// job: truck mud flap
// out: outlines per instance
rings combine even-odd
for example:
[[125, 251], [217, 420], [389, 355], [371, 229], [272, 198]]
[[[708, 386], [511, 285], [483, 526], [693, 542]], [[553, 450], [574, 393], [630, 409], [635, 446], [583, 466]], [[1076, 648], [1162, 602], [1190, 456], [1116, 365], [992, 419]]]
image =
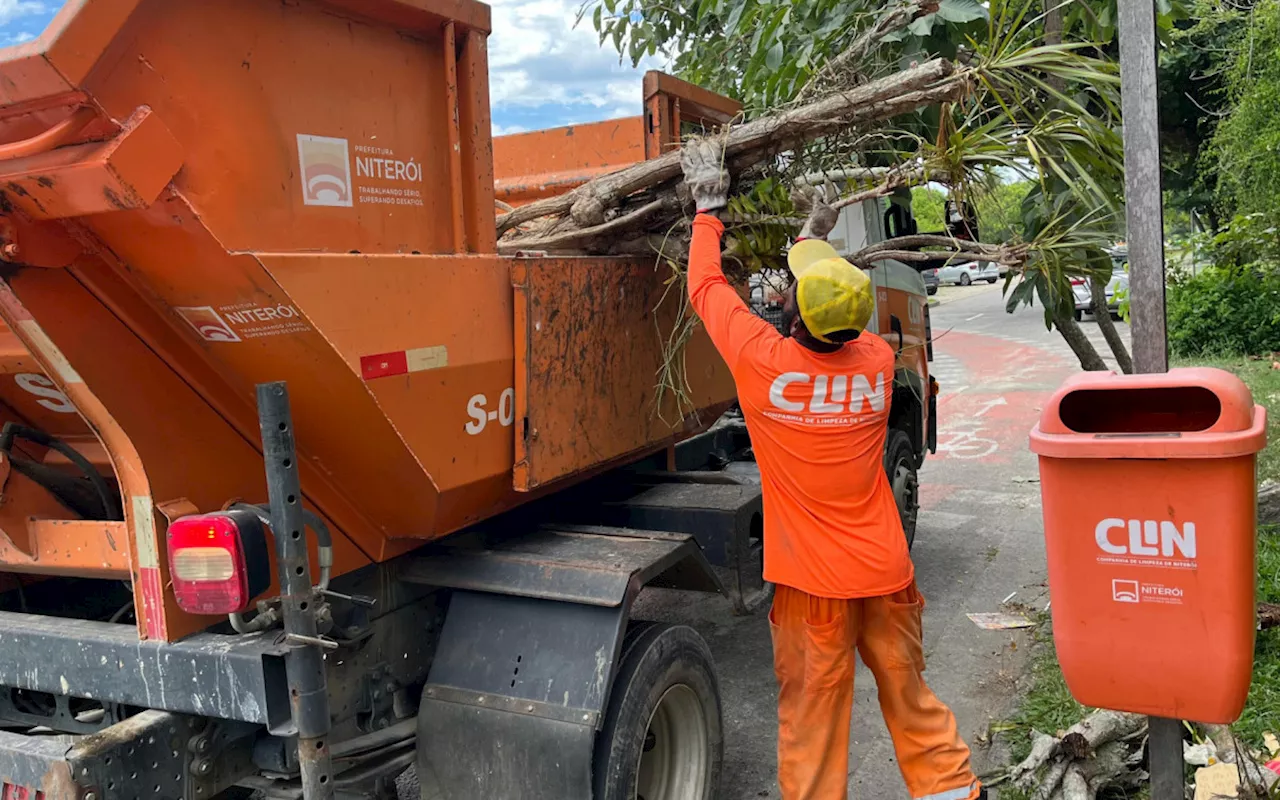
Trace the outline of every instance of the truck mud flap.
[[[652, 479], [670, 481], [649, 487], [624, 500], [604, 503], [584, 513], [606, 524], [690, 534], [697, 541], [708, 561], [716, 569], [737, 615], [749, 615], [764, 609], [773, 598], [773, 585], [763, 582], [763, 508], [761, 486], [740, 484], [724, 472], [670, 473], [653, 473]], [[592, 527], [580, 527], [585, 532]]]
[[524, 800], [560, 800], [591, 797], [592, 756], [597, 732], [601, 725], [631, 603], [640, 588], [646, 584], [705, 591], [721, 589], [699, 547], [688, 535], [596, 527], [593, 533], [547, 530], [488, 549], [420, 559], [401, 578], [455, 589], [418, 713], [418, 779], [444, 800], [520, 797]]

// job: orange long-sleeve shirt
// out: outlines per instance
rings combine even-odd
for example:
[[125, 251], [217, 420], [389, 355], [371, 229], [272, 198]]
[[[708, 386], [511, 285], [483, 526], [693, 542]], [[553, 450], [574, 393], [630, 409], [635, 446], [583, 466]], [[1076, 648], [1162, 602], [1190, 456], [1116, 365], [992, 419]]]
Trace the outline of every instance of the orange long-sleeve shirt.
[[721, 263], [722, 222], [702, 213], [695, 218], [687, 278], [691, 303], [733, 375], [761, 474], [764, 506], [764, 579], [830, 599], [888, 595], [906, 588], [913, 579], [913, 569], [895, 501], [882, 464], [894, 375], [894, 352], [878, 335], [864, 335], [828, 355], [811, 351], [752, 313], [723, 275]]

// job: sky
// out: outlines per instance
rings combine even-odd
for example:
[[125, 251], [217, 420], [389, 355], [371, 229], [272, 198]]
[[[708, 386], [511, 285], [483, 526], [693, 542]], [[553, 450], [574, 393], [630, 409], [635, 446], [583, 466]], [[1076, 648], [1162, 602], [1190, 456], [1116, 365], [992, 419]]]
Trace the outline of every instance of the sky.
[[[616, 51], [601, 48], [589, 19], [574, 27], [580, 0], [492, 0], [493, 30], [489, 43], [492, 118], [495, 135], [641, 114], [643, 71], [662, 67], [661, 60], [649, 60], [637, 69], [620, 63]], [[61, 0], [0, 0], [0, 47], [37, 38], [62, 4]]]

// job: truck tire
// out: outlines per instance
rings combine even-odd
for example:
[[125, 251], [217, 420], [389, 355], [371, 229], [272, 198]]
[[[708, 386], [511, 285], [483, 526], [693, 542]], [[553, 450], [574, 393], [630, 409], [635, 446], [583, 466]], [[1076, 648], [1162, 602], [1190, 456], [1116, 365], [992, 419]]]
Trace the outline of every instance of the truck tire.
[[595, 800], [714, 800], [717, 796], [723, 753], [723, 734], [719, 688], [709, 648], [700, 635], [689, 627], [650, 623], [633, 623], [625, 636], [619, 670], [612, 685], [605, 723], [597, 737], [593, 766]]
[[900, 429], [890, 429], [885, 448], [884, 465], [898, 508], [902, 525], [909, 549], [913, 546], [919, 507], [919, 491], [917, 457], [908, 434]]

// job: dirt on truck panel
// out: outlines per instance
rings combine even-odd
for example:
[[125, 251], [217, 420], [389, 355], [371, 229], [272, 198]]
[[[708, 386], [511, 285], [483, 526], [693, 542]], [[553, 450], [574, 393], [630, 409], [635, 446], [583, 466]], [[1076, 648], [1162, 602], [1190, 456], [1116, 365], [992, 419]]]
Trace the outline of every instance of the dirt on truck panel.
[[[669, 152], [684, 130], [729, 124], [740, 104], [661, 73], [646, 74], [634, 118], [491, 138], [487, 50], [490, 8], [470, 0], [87, 0], [67, 4], [37, 41], [0, 50], [0, 754], [0, 797], [87, 800], [118, 798], [468, 798], [711, 800], [718, 788], [726, 724], [710, 648], [692, 628], [632, 620], [631, 608], [645, 586], [726, 596], [735, 615], [757, 615], [773, 597], [762, 576], [763, 501], [731, 375], [700, 327], [682, 347], [684, 391], [663, 394], [654, 386], [679, 309], [649, 258], [498, 256], [495, 212], [571, 190], [600, 174]], [[899, 350], [889, 471], [906, 522], [919, 502], [915, 474], [934, 440], [927, 308], [918, 275], [878, 266], [876, 331]], [[880, 201], [853, 208], [846, 237], [884, 235]]]

